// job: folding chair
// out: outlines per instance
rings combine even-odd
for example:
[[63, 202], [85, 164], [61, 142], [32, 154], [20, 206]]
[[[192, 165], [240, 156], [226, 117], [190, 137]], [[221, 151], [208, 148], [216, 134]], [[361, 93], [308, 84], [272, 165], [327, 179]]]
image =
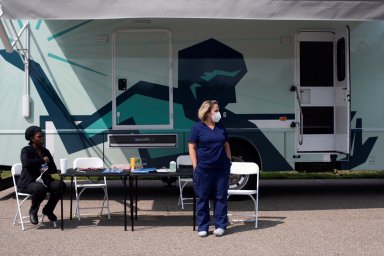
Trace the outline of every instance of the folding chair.
[[[86, 182], [78, 181], [76, 177], [74, 177], [75, 188], [76, 196], [76, 206], [75, 215], [80, 221], [80, 209], [96, 209], [101, 208], [100, 215], [102, 215], [104, 207], [108, 209], [108, 219], [110, 219], [110, 212], [108, 195], [106, 177], [103, 177], [103, 180], [94, 181]], [[86, 189], [90, 189], [91, 188], [99, 188], [103, 189], [104, 193], [103, 201], [101, 207], [80, 207], [80, 198], [83, 193]], [[103, 168], [104, 164], [102, 159], [95, 157], [91, 157], [87, 158], [76, 158], [73, 163], [73, 169], [86, 168]]]
[[[12, 176], [15, 192], [16, 200], [17, 204], [17, 208], [13, 224], [14, 227], [16, 223], [21, 224], [21, 226], [23, 231], [25, 230], [24, 223], [23, 219], [29, 219], [29, 215], [27, 216], [22, 216], [22, 212], [21, 209], [24, 202], [32, 196], [32, 194], [26, 193], [18, 192], [18, 190], [16, 182], [16, 177], [21, 175], [22, 169], [22, 165], [21, 163], [17, 163], [12, 166], [11, 170]], [[39, 219], [39, 223], [42, 223], [44, 219], [44, 215]], [[56, 221], [53, 221], [53, 224], [55, 228], [56, 226]], [[49, 193], [46, 194], [49, 196]]]
[[[257, 164], [252, 162], [232, 162], [232, 164], [230, 172], [231, 175], [257, 175], [256, 181], [255, 188], [254, 190], [243, 190], [229, 189], [228, 192], [228, 197], [238, 195], [243, 196], [245, 195], [250, 197], [254, 203], [255, 213], [252, 217], [255, 217], [255, 228], [257, 228], [258, 220], [258, 209], [259, 175], [259, 168]], [[244, 215], [242, 216], [246, 216], [248, 215]]]
[[[191, 204], [194, 202], [185, 203], [185, 201], [189, 200], [193, 200], [193, 198], [184, 198], [183, 195], [183, 190], [185, 186], [189, 183], [192, 183], [193, 180], [190, 178], [181, 178], [179, 175], [178, 180], [178, 182], [180, 194], [179, 196], [178, 205], [182, 205], [181, 206], [184, 211], [184, 204]], [[182, 166], [188, 166], [186, 167], [192, 166], [192, 162], [189, 155], [181, 155], [177, 157], [176, 162], [177, 168], [179, 168]]]

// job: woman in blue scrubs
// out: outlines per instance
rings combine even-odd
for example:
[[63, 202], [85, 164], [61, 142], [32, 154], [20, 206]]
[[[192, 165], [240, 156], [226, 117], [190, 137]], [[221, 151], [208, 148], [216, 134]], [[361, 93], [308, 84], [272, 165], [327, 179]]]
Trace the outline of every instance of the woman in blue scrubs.
[[219, 122], [221, 118], [218, 102], [214, 100], [208, 100], [203, 102], [198, 112], [199, 121], [192, 127], [189, 139], [189, 151], [194, 171], [194, 187], [197, 198], [196, 206], [198, 229], [198, 234], [201, 238], [207, 236], [210, 222], [209, 201], [212, 195], [214, 200], [213, 205], [215, 231], [213, 233], [217, 236], [222, 236], [226, 230], [228, 221], [227, 214], [227, 193], [231, 162], [231, 152], [228, 140], [228, 136], [224, 127]]

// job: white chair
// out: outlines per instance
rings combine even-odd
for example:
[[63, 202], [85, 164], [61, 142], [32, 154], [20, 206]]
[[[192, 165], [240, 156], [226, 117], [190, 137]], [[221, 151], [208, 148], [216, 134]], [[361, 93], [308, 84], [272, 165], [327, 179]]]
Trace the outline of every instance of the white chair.
[[[95, 209], [101, 208], [100, 216], [102, 215], [104, 207], [108, 209], [108, 219], [110, 219], [110, 212], [108, 195], [106, 177], [103, 177], [103, 180], [95, 182], [95, 181], [90, 182], [78, 181], [76, 177], [74, 177], [76, 197], [76, 206], [75, 215], [80, 221], [80, 209]], [[83, 193], [86, 189], [91, 188], [99, 188], [103, 189], [104, 193], [103, 203], [101, 207], [80, 207], [80, 198]], [[104, 164], [102, 159], [95, 157], [90, 157], [86, 158], [76, 158], [73, 163], [73, 169], [90, 168], [103, 168]]]
[[[178, 205], [182, 205], [181, 206], [184, 211], [184, 204], [193, 204], [193, 202], [184, 202], [187, 201], [193, 200], [193, 198], [184, 198], [183, 195], [183, 190], [185, 186], [189, 183], [192, 183], [192, 178], [184, 178], [178, 177], [178, 182], [180, 193], [178, 203]], [[180, 166], [185, 166], [187, 167], [192, 166], [192, 162], [189, 155], [181, 155], [177, 157], [176, 162], [177, 168], [180, 168]]]
[[[24, 223], [23, 219], [29, 219], [29, 215], [25, 216], [22, 215], [22, 213], [21, 209], [24, 202], [32, 196], [32, 194], [26, 193], [18, 192], [16, 181], [16, 177], [21, 175], [22, 169], [22, 165], [21, 163], [17, 163], [12, 166], [11, 170], [15, 193], [17, 205], [17, 209], [13, 223], [14, 227], [16, 223], [21, 224], [22, 229], [23, 231], [25, 230]], [[44, 214], [39, 220], [39, 223], [43, 222], [44, 218]], [[56, 226], [56, 221], [53, 222], [54, 226], [55, 228]], [[46, 194], [49, 196], [49, 193]]]
[[252, 217], [255, 217], [255, 228], [257, 228], [258, 220], [258, 209], [259, 175], [259, 167], [256, 163], [250, 162], [232, 162], [232, 165], [230, 170], [230, 174], [233, 175], [257, 175], [256, 180], [255, 189], [253, 190], [243, 190], [229, 189], [228, 192], [228, 197], [238, 195], [243, 196], [245, 195], [250, 197], [254, 203], [255, 213]]

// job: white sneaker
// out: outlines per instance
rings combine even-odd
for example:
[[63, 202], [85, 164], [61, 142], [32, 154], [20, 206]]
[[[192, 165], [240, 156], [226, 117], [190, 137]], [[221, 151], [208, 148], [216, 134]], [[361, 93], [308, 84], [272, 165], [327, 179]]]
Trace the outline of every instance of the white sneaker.
[[223, 235], [225, 232], [225, 230], [221, 228], [218, 228], [214, 230], [213, 234], [218, 237]]
[[198, 233], [199, 237], [206, 237], [207, 235], [207, 231], [199, 231]]

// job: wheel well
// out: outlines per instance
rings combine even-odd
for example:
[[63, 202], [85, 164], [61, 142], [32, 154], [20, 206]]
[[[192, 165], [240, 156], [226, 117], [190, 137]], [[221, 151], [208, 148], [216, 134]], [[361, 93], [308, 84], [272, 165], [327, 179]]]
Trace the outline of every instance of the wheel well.
[[244, 154], [241, 158], [245, 161], [250, 161], [254, 162], [258, 164], [260, 169], [262, 169], [262, 164], [261, 157], [258, 150], [257, 149], [252, 143], [244, 139], [238, 138], [230, 138], [229, 141], [230, 146], [233, 151], [232, 153], [235, 154], [244, 153]]

